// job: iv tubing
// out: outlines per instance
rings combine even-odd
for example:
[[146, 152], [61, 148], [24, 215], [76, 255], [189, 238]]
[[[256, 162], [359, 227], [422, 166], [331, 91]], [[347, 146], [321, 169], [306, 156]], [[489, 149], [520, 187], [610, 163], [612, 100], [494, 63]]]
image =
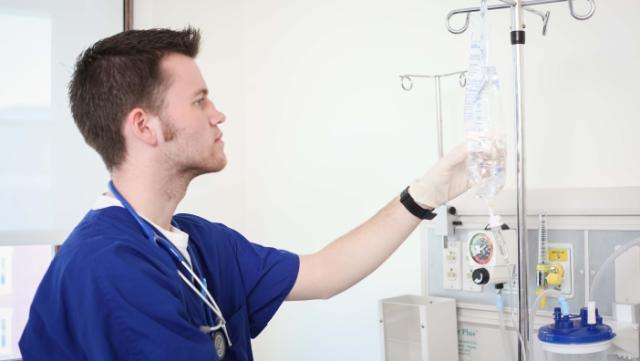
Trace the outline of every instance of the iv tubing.
[[[505, 313], [504, 304], [502, 297], [502, 293], [498, 293], [496, 305], [503, 343], [504, 351], [508, 358], [513, 352], [509, 346], [508, 334], [506, 328], [504, 314]], [[489, 207], [490, 217], [490, 226], [492, 232], [496, 238], [496, 242], [499, 242], [504, 248], [503, 252], [508, 259], [508, 257], [506, 246], [502, 237], [502, 234], [500, 217], [495, 215], [491, 207]], [[518, 332], [516, 332], [518, 345], [519, 345], [523, 361], [527, 361], [526, 345], [522, 335]], [[513, 280], [513, 269], [508, 283], [511, 284]], [[513, 320], [514, 309], [512, 305], [511, 319], [513, 323]], [[514, 304], [512, 298], [512, 304]]]
[[[517, 299], [515, 293], [512, 293], [510, 299], [510, 303], [511, 301], [512, 309], [510, 315], [511, 320], [513, 324], [517, 324], [517, 320], [515, 318], [516, 309], [513, 305], [517, 304]], [[527, 361], [527, 354], [525, 348], [525, 342], [520, 332], [515, 332], [518, 338], [519, 343], [521, 352], [523, 359], [522, 361]], [[512, 282], [513, 280], [513, 272], [512, 274]]]
[[628, 242], [614, 250], [614, 251], [604, 262], [600, 267], [598, 271], [594, 277], [590, 287], [589, 298], [590, 301], [594, 301], [595, 291], [599, 286], [602, 280], [604, 273], [603, 271], [619, 256], [631, 248], [640, 245], [640, 238], [637, 238]]
[[561, 297], [561, 292], [554, 289], [547, 289], [539, 294], [536, 298], [532, 306], [531, 317], [529, 324], [529, 336], [530, 334], [529, 343], [530, 351], [529, 356], [530, 354], [531, 359], [535, 360], [534, 351], [534, 347], [535, 343], [534, 342], [535, 338], [533, 337], [534, 331], [534, 327], [536, 312], [537, 308], [544, 297], [552, 297], [557, 298]]
[[[503, 345], [505, 353], [508, 359], [510, 359], [509, 355], [513, 353], [510, 347], [508, 347], [509, 341], [507, 338], [508, 332], [506, 328], [504, 316], [504, 308], [501, 304], [499, 308], [497, 305], [498, 311], [498, 318], [502, 336], [503, 340]], [[523, 356], [523, 361], [527, 361], [527, 358], [525, 350], [525, 344], [520, 333], [516, 332], [516, 334], [518, 337], [518, 343], [520, 347], [521, 353]], [[497, 296], [501, 298], [501, 295]]]
[[507, 359], [510, 360], [512, 359], [513, 351], [509, 345], [508, 339], [508, 335], [505, 324], [504, 313], [504, 309], [500, 309], [498, 313], [498, 316], [501, 333], [501, 336], [503, 340], [502, 345], [503, 343], [503, 350]]

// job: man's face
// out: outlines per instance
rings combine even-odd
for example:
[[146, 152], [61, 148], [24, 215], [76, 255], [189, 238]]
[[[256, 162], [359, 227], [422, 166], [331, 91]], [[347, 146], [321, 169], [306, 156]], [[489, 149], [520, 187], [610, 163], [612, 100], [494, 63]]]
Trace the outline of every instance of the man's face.
[[226, 159], [222, 137], [222, 133], [218, 125], [225, 121], [225, 115], [217, 110], [207, 96], [208, 90], [197, 65], [192, 58], [179, 54], [171, 54], [163, 58], [161, 65], [163, 73], [168, 77], [170, 85], [166, 91], [163, 108], [159, 115], [163, 128], [164, 141], [161, 146], [167, 161], [179, 174], [187, 174], [194, 177], [203, 174], [222, 170], [226, 164]]

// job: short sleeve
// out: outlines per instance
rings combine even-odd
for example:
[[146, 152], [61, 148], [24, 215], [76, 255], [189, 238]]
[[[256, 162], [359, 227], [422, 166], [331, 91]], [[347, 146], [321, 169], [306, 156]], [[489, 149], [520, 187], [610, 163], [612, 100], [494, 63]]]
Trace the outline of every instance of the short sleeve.
[[298, 255], [285, 251], [252, 243], [236, 231], [230, 230], [235, 246], [237, 261], [243, 282], [250, 327], [251, 338], [255, 338], [264, 328], [287, 297], [294, 285], [298, 275], [299, 267], [299, 259]]

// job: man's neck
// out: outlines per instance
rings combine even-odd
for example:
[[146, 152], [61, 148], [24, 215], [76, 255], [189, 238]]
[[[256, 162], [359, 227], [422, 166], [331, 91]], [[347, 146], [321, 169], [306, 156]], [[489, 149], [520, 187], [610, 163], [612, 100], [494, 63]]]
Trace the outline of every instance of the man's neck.
[[129, 203], [139, 215], [143, 216], [147, 219], [161, 227], [168, 230], [172, 229], [171, 224], [172, 217], [179, 203], [183, 198], [190, 180], [184, 177], [175, 176], [162, 176], [158, 174], [148, 176], [140, 172], [113, 171], [112, 178], [115, 187]]

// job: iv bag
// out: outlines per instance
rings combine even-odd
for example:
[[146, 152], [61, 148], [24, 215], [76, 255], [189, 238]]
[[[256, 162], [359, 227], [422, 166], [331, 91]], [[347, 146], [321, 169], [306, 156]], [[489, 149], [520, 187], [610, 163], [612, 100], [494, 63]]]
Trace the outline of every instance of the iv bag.
[[505, 184], [506, 146], [505, 126], [502, 114], [502, 107], [499, 90], [499, 83], [495, 66], [489, 64], [488, 47], [487, 5], [486, 0], [482, 0], [480, 18], [476, 20], [472, 29], [470, 52], [470, 62], [467, 77], [468, 81], [466, 86], [464, 117], [466, 142], [468, 153], [467, 168], [470, 180], [476, 191], [477, 196], [484, 199], [490, 199], [499, 193]]

